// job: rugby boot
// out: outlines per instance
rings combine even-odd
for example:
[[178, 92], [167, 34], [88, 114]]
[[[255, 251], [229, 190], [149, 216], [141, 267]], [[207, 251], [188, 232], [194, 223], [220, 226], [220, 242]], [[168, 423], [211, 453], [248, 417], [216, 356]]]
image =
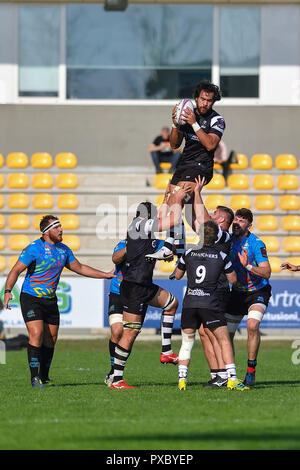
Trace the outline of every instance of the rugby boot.
[[248, 370], [245, 377], [244, 382], [243, 380], [244, 385], [245, 385], [249, 387], [253, 387], [255, 384], [255, 371], [250, 371]]
[[112, 382], [109, 388], [114, 389], [135, 389], [136, 387], [131, 386], [127, 384], [125, 380], [124, 380], [117, 382], [113, 383]]
[[170, 254], [170, 250], [164, 246], [162, 246], [158, 251], [151, 254], [148, 254], [144, 256], [148, 259], [162, 260], [167, 261], [172, 261], [174, 256], [172, 251]]
[[113, 379], [113, 374], [107, 374], [104, 380], [104, 382], [109, 388], [112, 383]]
[[160, 362], [163, 364], [167, 364], [169, 363], [177, 365], [178, 363], [178, 354], [174, 353], [170, 354], [167, 354], [161, 353], [160, 358]]
[[233, 380], [229, 378], [228, 379], [227, 384], [227, 388], [228, 390], [232, 390], [243, 391], [251, 389], [248, 386], [244, 385], [244, 383], [238, 379], [237, 380]]
[[42, 379], [42, 383], [47, 387], [54, 387], [56, 386], [53, 381], [49, 378], [45, 379]]
[[185, 378], [181, 378], [178, 383], [178, 390], [183, 391], [185, 391], [187, 386], [186, 380]]
[[32, 387], [35, 388], [46, 388], [46, 387], [41, 380], [39, 376], [36, 376], [32, 378], [31, 383]]
[[210, 388], [218, 388], [227, 386], [227, 378], [225, 379], [221, 378], [218, 374], [216, 377], [203, 384], [203, 387]]

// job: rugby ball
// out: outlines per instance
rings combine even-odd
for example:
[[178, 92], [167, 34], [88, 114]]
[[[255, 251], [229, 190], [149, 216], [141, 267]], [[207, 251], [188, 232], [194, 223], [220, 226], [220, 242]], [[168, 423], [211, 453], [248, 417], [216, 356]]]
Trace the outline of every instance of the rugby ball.
[[182, 99], [176, 104], [175, 115], [175, 120], [177, 124], [178, 125], [182, 125], [186, 124], [186, 122], [183, 118], [185, 109], [190, 108], [192, 111], [194, 108], [192, 101], [189, 99]]

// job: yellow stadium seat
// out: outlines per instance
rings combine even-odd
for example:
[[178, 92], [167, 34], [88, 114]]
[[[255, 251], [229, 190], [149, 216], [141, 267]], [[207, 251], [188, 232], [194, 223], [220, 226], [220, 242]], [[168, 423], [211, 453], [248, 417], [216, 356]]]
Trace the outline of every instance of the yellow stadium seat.
[[3, 229], [5, 226], [5, 219], [3, 215], [1, 213], [0, 216], [0, 229]]
[[223, 168], [221, 164], [214, 162], [214, 164], [213, 169], [216, 170], [222, 170], [222, 168]]
[[267, 170], [272, 168], [273, 164], [272, 157], [268, 154], [254, 154], [251, 159], [251, 166], [253, 169], [262, 170]]
[[24, 209], [28, 208], [29, 204], [29, 198], [27, 194], [21, 193], [13, 193], [12, 195], [11, 193], [8, 197], [7, 203], [9, 208], [14, 209]]
[[78, 199], [76, 195], [74, 194], [62, 194], [58, 196], [57, 201], [57, 207], [60, 209], [76, 209], [78, 206]]
[[276, 231], [278, 228], [278, 222], [277, 218], [273, 215], [262, 215], [257, 218], [256, 223], [256, 229], [260, 230], [261, 231]]
[[172, 165], [170, 162], [161, 162], [160, 165], [161, 170], [163, 170], [163, 173], [165, 169], [165, 173], [166, 172], [171, 169]]
[[8, 226], [10, 229], [19, 230], [24, 230], [29, 228], [30, 224], [29, 217], [25, 214], [19, 213], [17, 214], [11, 214], [8, 218]]
[[52, 157], [49, 153], [45, 152], [37, 152], [31, 155], [31, 166], [34, 168], [50, 168], [52, 167], [53, 161]]
[[2, 174], [0, 174], [0, 187], [1, 189], [4, 185], [4, 175]]
[[213, 177], [209, 183], [205, 186], [205, 189], [212, 190], [217, 190], [224, 189], [225, 185], [225, 179], [223, 175], [222, 174], [214, 173]]
[[282, 174], [284, 175], [280, 175], [277, 180], [277, 188], [281, 190], [297, 190], [298, 188], [298, 179], [296, 175], [288, 174]]
[[77, 160], [76, 156], [72, 153], [68, 152], [64, 152], [57, 154], [55, 158], [55, 164], [57, 168], [62, 168], [60, 169], [69, 168], [75, 168], [77, 164]]
[[249, 187], [249, 180], [247, 175], [243, 174], [230, 174], [227, 180], [227, 184], [229, 189], [237, 190], [244, 189], [248, 189]]
[[53, 207], [54, 203], [54, 202], [53, 198], [51, 194], [43, 193], [38, 193], [40, 194], [35, 194], [33, 197], [32, 204], [33, 208], [38, 209], [50, 209]]
[[291, 154], [279, 154], [275, 159], [275, 165], [276, 169], [281, 170], [293, 170], [297, 168], [297, 160], [295, 156]]
[[4, 206], [4, 198], [1, 194], [0, 196], [0, 208], [3, 208]]
[[230, 169], [237, 170], [243, 170], [248, 168], [248, 159], [246, 155], [238, 153], [239, 154], [236, 154], [237, 159], [237, 163], [232, 163], [229, 165]]
[[300, 257], [296, 256], [291, 256], [293, 257], [289, 257], [286, 259], [286, 263], [287, 262], [296, 266], [299, 266], [300, 264]]
[[290, 236], [284, 238], [282, 243], [283, 249], [284, 251], [289, 252], [299, 252], [300, 250], [300, 236]]
[[37, 173], [32, 176], [32, 187], [35, 189], [48, 189], [52, 188], [53, 184], [53, 178], [51, 174], [49, 173]]
[[254, 208], [257, 210], [267, 210], [271, 211], [275, 209], [276, 207], [276, 202], [274, 196], [273, 196], [269, 194], [263, 194], [255, 197], [254, 202]]
[[168, 185], [171, 178], [171, 175], [167, 173], [159, 173], [155, 175], [154, 180], [154, 187], [157, 189], [166, 189]]
[[24, 189], [28, 187], [28, 178], [27, 174], [23, 173], [10, 173], [7, 178], [7, 185], [9, 188], [16, 189]]
[[251, 200], [249, 196], [244, 194], [235, 194], [237, 195], [232, 195], [229, 202], [229, 207], [233, 210], [237, 210], [241, 208], [244, 208], [251, 209]]
[[298, 196], [296, 195], [291, 195], [288, 194], [281, 196], [279, 199], [278, 205], [281, 210], [295, 210], [295, 211], [300, 209], [300, 200]]
[[44, 215], [47, 215], [45, 214], [38, 214], [34, 216], [33, 219], [32, 225], [35, 230], [40, 230], [40, 222]]
[[73, 214], [61, 214], [60, 219], [59, 217], [63, 230], [75, 230], [79, 228], [79, 220], [77, 216]]
[[204, 203], [207, 209], [210, 210], [215, 210], [217, 206], [226, 206], [226, 199], [223, 195], [219, 194], [212, 194], [214, 195], [210, 195], [206, 196]]
[[0, 235], [0, 250], [3, 250], [5, 247], [5, 237], [2, 235]]
[[63, 235], [63, 243], [67, 245], [72, 251], [78, 251], [80, 248], [80, 240], [78, 236], [74, 235]]
[[253, 176], [252, 185], [253, 189], [262, 190], [269, 190], [274, 188], [274, 183], [273, 176], [269, 174], [258, 174]]
[[162, 205], [164, 198], [164, 194], [160, 194], [162, 195], [157, 196], [155, 201], [155, 205], [159, 207]]
[[300, 231], [300, 216], [296, 215], [287, 215], [282, 218], [281, 224], [281, 228], [286, 231]]
[[12, 235], [9, 237], [8, 244], [10, 250], [17, 251], [21, 250], [30, 244], [30, 240], [28, 236], [24, 234], [15, 234], [17, 235]]
[[163, 272], [164, 273], [172, 273], [174, 270], [176, 266], [176, 261], [175, 259], [170, 262], [160, 261], [159, 260], [158, 267], [159, 271]]
[[3, 154], [0, 154], [0, 168], [4, 166], [4, 162], [5, 162]]
[[28, 165], [28, 157], [25, 153], [21, 152], [15, 152], [8, 154], [6, 160], [6, 164], [8, 168], [26, 168]]
[[268, 252], [276, 252], [280, 250], [280, 241], [278, 237], [274, 236], [262, 236], [260, 238], [266, 246]]
[[4, 256], [0, 256], [0, 271], [4, 271], [6, 267], [6, 261]]
[[20, 255], [13, 255], [15, 256], [11, 256], [9, 259], [9, 270], [11, 270], [18, 260], [19, 256]]
[[69, 173], [62, 173], [58, 175], [56, 179], [56, 187], [60, 189], [72, 189], [76, 188], [78, 183], [77, 181], [77, 177], [75, 174]]
[[277, 257], [272, 257], [272, 256], [268, 258], [269, 260], [270, 265], [271, 269], [272, 272], [275, 273], [281, 272], [281, 263], [282, 263], [281, 259]]
[[199, 240], [199, 236], [195, 233], [189, 233], [191, 234], [186, 234], [186, 244], [198, 244]]

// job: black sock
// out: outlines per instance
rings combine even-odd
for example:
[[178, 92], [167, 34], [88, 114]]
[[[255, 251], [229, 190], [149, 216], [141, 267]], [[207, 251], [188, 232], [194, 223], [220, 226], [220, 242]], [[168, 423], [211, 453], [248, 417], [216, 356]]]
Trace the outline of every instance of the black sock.
[[40, 376], [41, 380], [45, 380], [49, 379], [49, 371], [51, 364], [54, 352], [54, 347], [52, 348], [47, 347], [43, 345], [42, 345], [41, 349], [40, 366]]
[[31, 375], [31, 380], [34, 377], [39, 375], [39, 370], [41, 354], [41, 349], [42, 348], [33, 346], [28, 343], [27, 349], [28, 361], [29, 366]]
[[110, 374], [114, 373], [113, 372], [113, 368], [115, 355], [115, 348], [117, 344], [110, 340], [109, 341], [109, 347], [110, 359], [111, 369], [109, 373]]

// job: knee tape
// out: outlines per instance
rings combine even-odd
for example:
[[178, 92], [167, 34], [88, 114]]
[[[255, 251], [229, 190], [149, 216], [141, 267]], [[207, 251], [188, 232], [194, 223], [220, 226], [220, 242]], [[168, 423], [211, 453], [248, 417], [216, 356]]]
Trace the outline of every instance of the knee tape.
[[240, 323], [243, 318], [243, 315], [241, 316], [226, 314], [225, 313], [225, 317], [227, 322], [227, 326], [229, 333], [234, 334], [236, 331]]
[[255, 309], [248, 311], [248, 319], [254, 319], [258, 321], [258, 322], [262, 322], [261, 321], [263, 317], [263, 315], [265, 314], [258, 310], [253, 310]]
[[174, 304], [176, 300], [175, 296], [171, 293], [170, 292], [167, 300], [164, 306], [162, 307], [164, 311], [167, 311], [171, 309]]
[[195, 338], [195, 333], [187, 334], [182, 331], [182, 342], [180, 350], [178, 359], [181, 360], [189, 360], [191, 356], [191, 352], [194, 344]]
[[116, 323], [123, 323], [123, 315], [121, 314], [112, 314], [110, 315], [109, 316], [109, 322], [110, 326], [111, 326]]
[[140, 332], [142, 327], [142, 323], [140, 322], [130, 322], [126, 321], [122, 323], [124, 324], [123, 325], [124, 329], [131, 329], [137, 331], [139, 334]]

